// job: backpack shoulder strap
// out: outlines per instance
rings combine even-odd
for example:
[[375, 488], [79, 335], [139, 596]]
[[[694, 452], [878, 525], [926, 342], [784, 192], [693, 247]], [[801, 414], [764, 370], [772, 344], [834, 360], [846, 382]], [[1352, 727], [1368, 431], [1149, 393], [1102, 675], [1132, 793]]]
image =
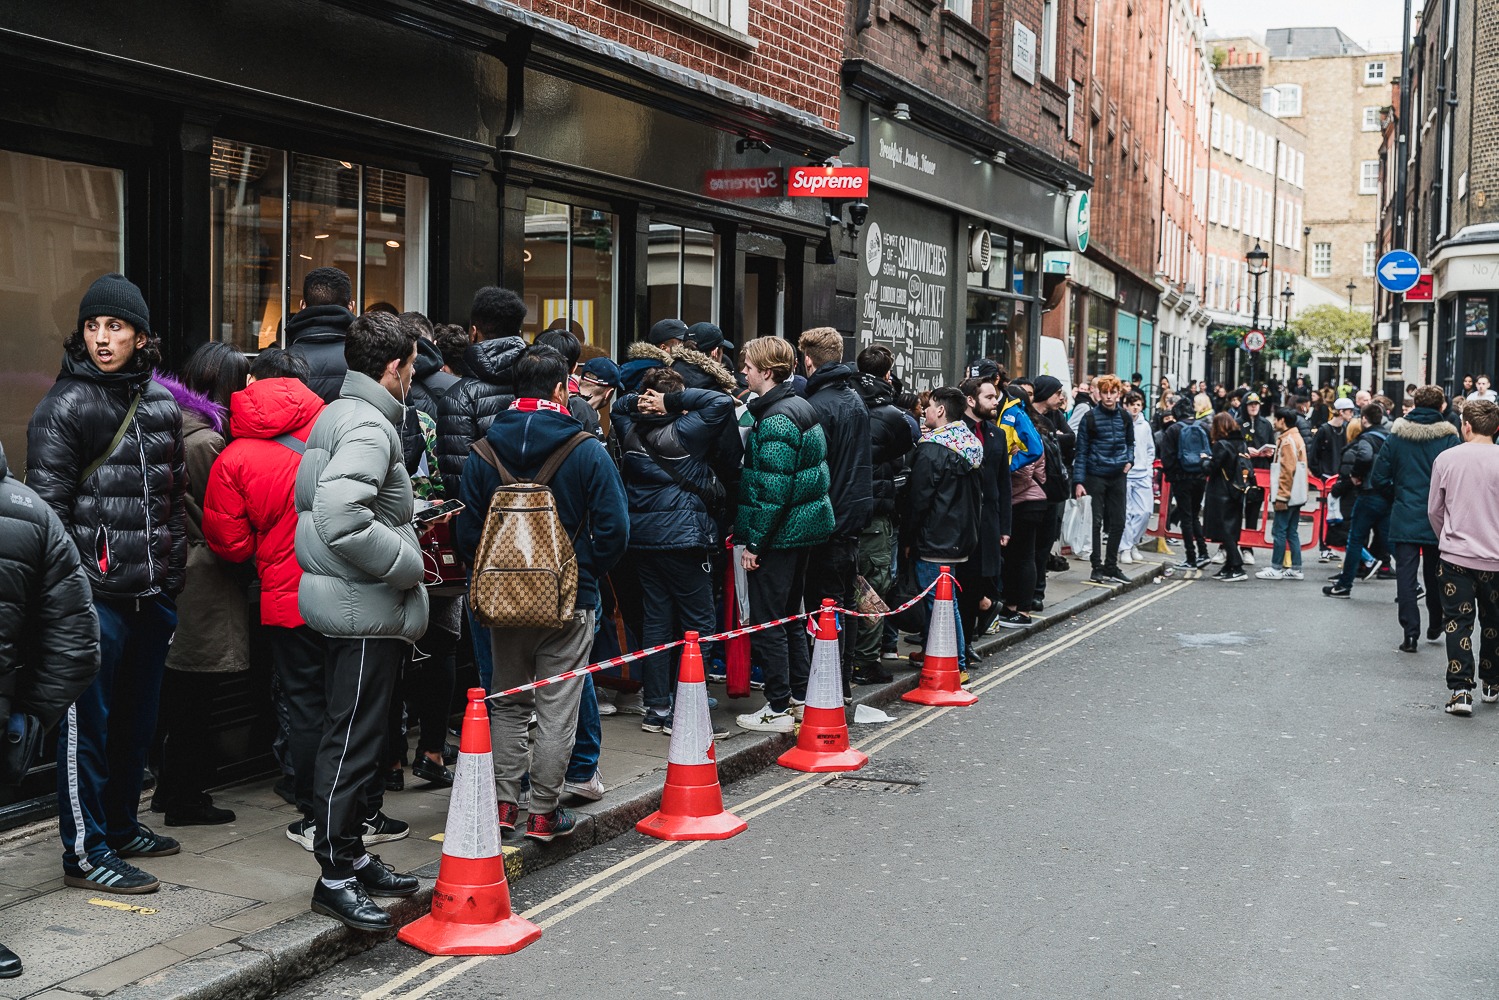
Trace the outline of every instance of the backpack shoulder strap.
[[144, 390], [134, 394], [121, 422], [106, 449], [83, 470], [78, 480], [79, 485], [83, 484], [101, 468], [122, 442], [137, 412]]
[[482, 460], [496, 469], [500, 476], [502, 485], [511, 485], [518, 481], [502, 463], [497, 454], [485, 437], [470, 443], [470, 450], [479, 456]]
[[304, 455], [306, 449], [305, 442], [290, 433], [275, 436], [271, 440], [275, 443], [280, 445], [294, 452], [299, 455]]
[[548, 486], [562, 465], [575, 449], [584, 442], [595, 437], [587, 431], [579, 431], [572, 436], [549, 457], [533, 480], [537, 485]]

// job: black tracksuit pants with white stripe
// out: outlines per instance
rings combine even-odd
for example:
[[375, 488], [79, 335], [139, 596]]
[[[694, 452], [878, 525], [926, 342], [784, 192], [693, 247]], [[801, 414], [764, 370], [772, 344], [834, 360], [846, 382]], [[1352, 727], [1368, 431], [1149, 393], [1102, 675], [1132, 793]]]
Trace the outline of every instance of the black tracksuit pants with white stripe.
[[325, 674], [327, 713], [315, 763], [313, 789], [314, 851], [326, 879], [352, 878], [355, 864], [366, 853], [361, 836], [363, 823], [370, 815], [365, 787], [381, 765], [386, 742], [389, 706], [402, 665], [412, 646], [403, 640], [386, 638], [357, 639], [328, 637], [326, 649]]

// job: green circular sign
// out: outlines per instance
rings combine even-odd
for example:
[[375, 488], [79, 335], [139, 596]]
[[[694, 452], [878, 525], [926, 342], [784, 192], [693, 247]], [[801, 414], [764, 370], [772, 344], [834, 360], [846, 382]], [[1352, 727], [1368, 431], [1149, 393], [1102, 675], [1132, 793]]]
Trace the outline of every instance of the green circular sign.
[[1066, 231], [1069, 242], [1079, 253], [1085, 251], [1089, 242], [1090, 220], [1090, 195], [1088, 191], [1077, 191], [1070, 195], [1066, 225]]

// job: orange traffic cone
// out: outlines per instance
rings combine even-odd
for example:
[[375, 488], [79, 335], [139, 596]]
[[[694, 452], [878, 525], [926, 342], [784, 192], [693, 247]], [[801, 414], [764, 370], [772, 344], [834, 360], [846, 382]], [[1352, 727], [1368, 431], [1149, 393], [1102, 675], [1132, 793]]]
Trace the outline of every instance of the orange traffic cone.
[[697, 632], [690, 631], [685, 634], [668, 756], [668, 768], [660, 809], [638, 822], [635, 828], [643, 834], [665, 840], [723, 840], [747, 830], [747, 823], [724, 809], [721, 788], [718, 777], [712, 725], [708, 706], [705, 679]]
[[430, 955], [466, 955], [511, 954], [540, 939], [542, 930], [530, 921], [513, 914], [501, 847], [491, 750], [491, 735], [484, 688], [473, 688], [468, 691], [469, 704], [464, 721], [446, 825], [440, 869], [433, 895], [431, 913], [401, 929], [398, 939]]
[[978, 696], [960, 687], [955, 613], [950, 567], [942, 566], [938, 580], [918, 687], [902, 696], [905, 701], [934, 706], [966, 706], [976, 702]]
[[797, 746], [780, 755], [778, 763], [785, 767], [806, 772], [856, 771], [868, 762], [868, 755], [849, 747], [849, 735], [842, 695], [841, 656], [833, 600], [825, 598], [819, 616], [802, 723], [799, 730]]

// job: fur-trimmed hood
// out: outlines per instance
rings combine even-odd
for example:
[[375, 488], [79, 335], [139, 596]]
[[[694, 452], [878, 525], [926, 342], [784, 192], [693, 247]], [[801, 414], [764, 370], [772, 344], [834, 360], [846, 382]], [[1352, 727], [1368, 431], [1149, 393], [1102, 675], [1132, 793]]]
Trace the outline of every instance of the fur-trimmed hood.
[[696, 350], [679, 344], [671, 352], [674, 361], [695, 368], [716, 382], [719, 389], [728, 394], [734, 394], [737, 388], [737, 383], [732, 373], [722, 364], [708, 355]]
[[667, 367], [673, 363], [673, 356], [665, 350], [642, 340], [631, 343], [627, 351], [627, 360], [633, 361], [644, 360], [654, 361]]
[[1391, 435], [1397, 438], [1414, 442], [1426, 442], [1457, 435], [1457, 429], [1439, 412], [1430, 408], [1418, 407], [1413, 409], [1405, 416], [1395, 420], [1390, 430]]
[[170, 392], [185, 415], [192, 414], [197, 416], [217, 433], [222, 436], [225, 431], [226, 414], [222, 407], [206, 395], [189, 388], [174, 376], [157, 370], [153, 374], [153, 380], [160, 384]]

